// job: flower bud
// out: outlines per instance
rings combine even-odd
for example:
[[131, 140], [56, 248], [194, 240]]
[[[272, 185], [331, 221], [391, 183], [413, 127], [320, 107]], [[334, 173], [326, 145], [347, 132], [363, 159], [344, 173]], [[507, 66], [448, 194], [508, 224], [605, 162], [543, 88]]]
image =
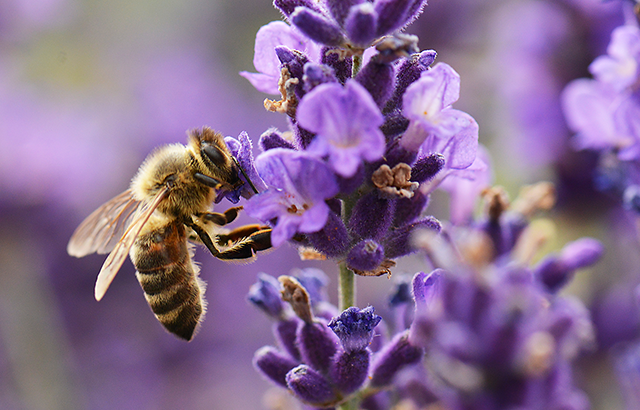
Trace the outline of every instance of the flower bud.
[[407, 224], [391, 231], [391, 233], [382, 241], [385, 248], [385, 256], [390, 259], [394, 259], [406, 255], [415, 251], [415, 250], [411, 245], [411, 234], [417, 229], [428, 229], [439, 233], [442, 227], [440, 223], [436, 218], [429, 216], [419, 221]]
[[341, 351], [334, 357], [330, 371], [330, 376], [333, 383], [342, 394], [349, 394], [357, 390], [363, 385], [367, 378], [371, 352], [367, 349], [363, 350], [358, 350], [350, 352]]
[[418, 362], [421, 358], [424, 350], [409, 343], [408, 336], [408, 330], [395, 336], [388, 345], [385, 346], [381, 351], [376, 354], [372, 366], [370, 383], [372, 387], [381, 387], [386, 386], [392, 383], [393, 378], [404, 366]]
[[581, 238], [564, 246], [560, 256], [563, 262], [571, 269], [578, 269], [595, 264], [601, 257], [604, 252], [603, 245], [597, 240], [590, 238]]
[[408, 129], [410, 121], [405, 117], [402, 114], [401, 110], [397, 109], [388, 113], [388, 115], [385, 111], [385, 121], [380, 128], [384, 135], [389, 139], [398, 136], [403, 133]]
[[347, 249], [349, 239], [348, 234], [343, 222], [337, 215], [332, 212], [329, 212], [326, 225], [320, 231], [308, 234], [307, 237], [312, 245], [314, 247], [320, 252], [330, 257], [342, 255]]
[[343, 26], [346, 18], [349, 13], [351, 8], [355, 5], [362, 2], [362, 0], [326, 0], [326, 4], [333, 18], [337, 21], [339, 25]]
[[329, 46], [339, 46], [344, 43], [344, 38], [339, 27], [320, 13], [312, 10], [306, 7], [297, 7], [291, 15], [290, 18], [291, 23], [293, 24], [308, 37], [314, 41]]
[[434, 153], [420, 159], [413, 165], [411, 173], [411, 181], [413, 181], [421, 183], [433, 179], [444, 167], [445, 163], [445, 159], [443, 155], [439, 153]]
[[550, 292], [556, 292], [572, 279], [576, 269], [588, 266], [596, 262], [601, 256], [603, 252], [603, 248], [600, 242], [590, 238], [583, 238], [566, 245], [563, 249], [560, 255], [551, 255], [544, 259], [536, 268], [534, 273]]
[[399, 28], [406, 24], [406, 15], [409, 9], [409, 7], [413, 1], [411, 0], [378, 0], [375, 4], [375, 11], [378, 16], [378, 22], [376, 34], [376, 37], [380, 37], [389, 34]]
[[284, 387], [287, 387], [286, 376], [289, 371], [299, 365], [299, 363], [290, 357], [280, 352], [275, 348], [271, 346], [264, 346], [255, 353], [253, 361], [255, 367], [271, 380], [276, 383]]
[[345, 30], [350, 41], [355, 45], [365, 47], [369, 45], [376, 37], [377, 16], [373, 4], [368, 2], [364, 2], [360, 4], [352, 7], [351, 8], [345, 21]]
[[329, 382], [318, 372], [306, 365], [301, 365], [292, 369], [286, 376], [286, 381], [288, 386], [293, 392], [297, 398], [306, 403], [318, 407], [325, 407], [333, 401], [336, 400], [336, 396]]
[[289, 355], [297, 360], [301, 359], [300, 351], [297, 346], [297, 339], [296, 341], [297, 330], [301, 322], [298, 318], [291, 318], [293, 319], [283, 320], [275, 323], [273, 331], [276, 339], [280, 345]]
[[359, 238], [378, 238], [386, 233], [391, 224], [395, 202], [391, 200], [381, 197], [376, 190], [374, 190], [358, 200], [355, 205], [349, 223], [349, 229], [352, 234]]
[[375, 55], [360, 71], [355, 78], [370, 94], [378, 107], [382, 107], [390, 97], [393, 91], [394, 81], [394, 68], [390, 63], [379, 62]]
[[371, 271], [378, 267], [384, 259], [384, 247], [372, 239], [365, 239], [356, 244], [348, 253], [346, 262], [348, 267], [360, 271]]
[[332, 69], [326, 65], [307, 62], [302, 69], [304, 73], [302, 78], [305, 92], [309, 92], [310, 91], [317, 86], [324, 83], [333, 82], [337, 82], [337, 79]]
[[424, 71], [428, 70], [430, 65], [434, 62], [437, 54], [434, 50], [425, 50], [418, 54], [414, 54], [409, 58], [402, 62], [397, 71], [395, 84], [396, 84], [395, 90], [393, 95], [387, 103], [383, 111], [386, 114], [401, 107], [402, 103], [402, 97], [408, 86], [417, 80]]
[[250, 302], [272, 318], [280, 318], [282, 315], [284, 304], [281, 298], [280, 288], [280, 284], [276, 279], [269, 275], [262, 273], [258, 274], [258, 282], [252, 285], [247, 296], [247, 298]]
[[338, 339], [321, 319], [316, 319], [316, 321], [309, 323], [302, 322], [297, 331], [298, 348], [299, 348], [303, 362], [325, 374], [331, 363], [331, 358], [337, 352]]
[[277, 148], [295, 149], [294, 145], [290, 142], [283, 138], [277, 129], [271, 128], [261, 135], [259, 141], [259, 145], [262, 151], [266, 151], [270, 149]]

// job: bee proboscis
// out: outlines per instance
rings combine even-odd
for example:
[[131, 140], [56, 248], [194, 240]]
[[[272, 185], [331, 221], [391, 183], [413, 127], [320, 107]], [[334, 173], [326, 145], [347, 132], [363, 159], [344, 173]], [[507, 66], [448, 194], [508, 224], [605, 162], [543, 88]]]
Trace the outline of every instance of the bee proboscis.
[[251, 259], [256, 252], [271, 247], [269, 226], [246, 225], [224, 233], [220, 227], [233, 221], [242, 207], [233, 207], [222, 213], [211, 212], [211, 207], [218, 192], [235, 190], [243, 183], [238, 174], [242, 171], [227, 147], [221, 134], [205, 127], [190, 132], [188, 145], [173, 144], [160, 147], [148, 156], [132, 180], [130, 188], [101, 206], [84, 220], [73, 233], [67, 248], [69, 255], [80, 257], [93, 253], [109, 254], [100, 271], [95, 286], [95, 297], [98, 301], [102, 298], [128, 255], [136, 268], [136, 274], [151, 309], [167, 330], [184, 339], [191, 340], [203, 317], [206, 305], [203, 295], [205, 284], [199, 277], [199, 268], [192, 260], [193, 253], [191, 241], [204, 244], [217, 259]]

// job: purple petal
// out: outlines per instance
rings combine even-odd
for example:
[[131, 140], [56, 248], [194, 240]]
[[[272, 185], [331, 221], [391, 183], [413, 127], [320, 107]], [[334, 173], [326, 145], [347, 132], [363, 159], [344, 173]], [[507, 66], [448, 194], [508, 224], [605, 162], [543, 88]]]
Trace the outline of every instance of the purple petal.
[[274, 247], [277, 247], [281, 245], [285, 242], [293, 237], [297, 231], [300, 223], [300, 216], [289, 216], [286, 214], [281, 214], [275, 227], [273, 228], [271, 236], [271, 240]]
[[589, 67], [589, 69], [596, 79], [604, 83], [610, 84], [616, 91], [621, 91], [635, 83], [638, 78], [640, 67], [640, 30], [637, 26], [629, 25], [624, 25], [617, 28], [612, 32], [611, 41], [607, 49], [608, 55], [597, 57]]
[[286, 213], [287, 207], [283, 192], [272, 190], [268, 190], [255, 196], [254, 196], [244, 205], [244, 209], [247, 214], [252, 217], [264, 221], [268, 221], [282, 214]]
[[326, 223], [329, 212], [329, 208], [322, 200], [312, 207], [305, 211], [302, 217], [299, 227], [299, 232], [308, 233], [316, 232], [323, 228]]
[[416, 120], [425, 117], [431, 117], [438, 114], [443, 109], [453, 104], [459, 98], [460, 86], [460, 78], [457, 72], [451, 67], [444, 63], [438, 63], [431, 69], [423, 73], [419, 79], [408, 87], [405, 93], [404, 100], [404, 111], [407, 118]]
[[493, 178], [492, 170], [490, 166], [490, 160], [489, 153], [484, 147], [480, 146], [477, 157], [472, 165], [466, 169], [453, 171], [440, 183], [439, 187], [448, 192], [450, 196], [450, 218], [451, 222], [457, 225], [462, 225], [469, 222], [473, 219], [473, 214], [481, 191], [490, 186], [492, 182]]
[[274, 50], [278, 46], [285, 46], [293, 50], [297, 50], [305, 54], [313, 61], [319, 61], [320, 55], [320, 48], [292, 26], [280, 21], [274, 21], [260, 28], [256, 36], [254, 56], [254, 66], [259, 73], [251, 73], [244, 71], [239, 74], [249, 80], [253, 86], [260, 91], [270, 94], [278, 95], [278, 81], [280, 77], [280, 72], [281, 64]]
[[297, 118], [301, 127], [318, 134], [307, 150], [310, 154], [319, 156], [330, 155], [329, 161], [337, 173], [345, 177], [354, 176], [362, 159], [373, 161], [378, 159], [383, 155], [385, 147], [384, 136], [378, 127], [382, 124], [384, 119], [371, 96], [361, 85], [354, 81], [348, 81], [344, 87], [336, 83], [322, 84], [315, 88], [302, 99], [297, 112]]
[[612, 113], [616, 98], [616, 94], [596, 81], [587, 79], [579, 79], [570, 83], [563, 92], [562, 97], [563, 108], [569, 127], [577, 133], [574, 141], [576, 148], [581, 149], [589, 148], [596, 149], [628, 145], [630, 141], [620, 138]]
[[479, 128], [477, 122], [469, 114], [453, 109], [447, 110], [447, 117], [451, 119], [455, 119], [455, 127], [459, 131], [447, 142], [445, 147], [440, 151], [444, 156], [446, 160], [445, 167], [452, 169], [463, 169], [469, 167], [475, 161], [478, 145], [478, 136]]

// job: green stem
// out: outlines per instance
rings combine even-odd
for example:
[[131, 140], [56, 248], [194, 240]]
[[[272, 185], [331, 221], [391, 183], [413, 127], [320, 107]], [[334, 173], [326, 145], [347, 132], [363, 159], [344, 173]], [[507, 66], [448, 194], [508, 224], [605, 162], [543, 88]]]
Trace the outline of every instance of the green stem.
[[352, 78], [355, 78], [358, 73], [360, 70], [362, 63], [362, 56], [361, 54], [357, 54], [352, 56]]
[[358, 400], [353, 399], [341, 404], [336, 408], [339, 410], [357, 410], [358, 408]]
[[351, 306], [355, 306], [355, 276], [353, 272], [346, 267], [346, 262], [341, 262], [339, 265], [340, 269], [339, 278], [339, 306], [340, 312]]

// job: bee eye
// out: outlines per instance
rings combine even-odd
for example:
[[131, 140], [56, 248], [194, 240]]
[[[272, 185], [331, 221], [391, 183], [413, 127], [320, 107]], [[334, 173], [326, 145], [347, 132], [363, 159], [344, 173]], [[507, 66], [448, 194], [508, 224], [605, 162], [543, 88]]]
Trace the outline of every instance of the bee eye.
[[213, 164], [217, 164], [224, 163], [225, 157], [218, 148], [214, 146], [209, 144], [204, 144], [201, 150], [204, 155], [206, 155]]
[[176, 175], [170, 175], [165, 179], [164, 184], [169, 188], [174, 188], [176, 183]]

